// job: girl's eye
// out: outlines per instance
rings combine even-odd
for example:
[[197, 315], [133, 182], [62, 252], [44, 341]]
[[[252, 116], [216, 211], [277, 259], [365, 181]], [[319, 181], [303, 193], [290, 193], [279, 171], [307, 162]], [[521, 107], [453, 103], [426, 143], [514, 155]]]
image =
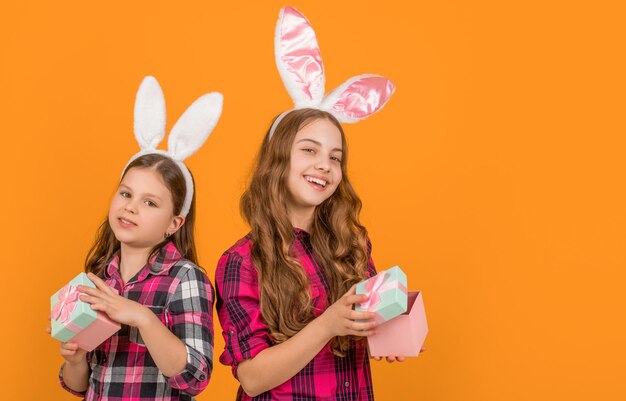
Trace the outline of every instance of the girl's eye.
[[145, 202], [147, 206], [152, 207], [157, 207], [157, 204], [149, 200], [145, 200], [147, 201]]
[[304, 148], [303, 151], [310, 153], [314, 153], [314, 149], [310, 148]]
[[127, 191], [124, 191], [120, 192], [120, 195], [125, 198], [130, 198], [130, 193], [126, 192]]
[[340, 158], [336, 156], [332, 156], [331, 159], [332, 160], [336, 162], [341, 163], [341, 158]]

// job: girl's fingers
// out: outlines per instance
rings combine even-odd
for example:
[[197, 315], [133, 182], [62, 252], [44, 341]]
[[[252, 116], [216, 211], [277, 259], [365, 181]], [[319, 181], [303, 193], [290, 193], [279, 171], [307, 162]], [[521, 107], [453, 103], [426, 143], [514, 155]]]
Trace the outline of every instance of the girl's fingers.
[[98, 289], [87, 286], [80, 285], [77, 287], [78, 291], [82, 294], [85, 294], [93, 296], [99, 296], [103, 293]]
[[97, 288], [106, 293], [117, 293], [113, 291], [112, 291], [111, 287], [108, 286], [104, 281], [94, 274], [92, 273], [88, 273], [88, 278], [93, 281]]
[[[400, 362], [404, 362], [405, 361], [405, 357], [403, 356], [395, 356], [391, 355], [391, 356], [384, 357], [388, 363], [392, 363], [396, 361]], [[377, 361], [383, 360], [382, 359], [382, 357], [372, 357]]]
[[108, 311], [107, 310], [106, 306], [103, 305], [99, 303], [92, 303], [94, 304], [90, 304], [92, 310], [104, 312]]
[[85, 295], [83, 295], [79, 298], [83, 301], [89, 304], [92, 310], [106, 312], [108, 309], [105, 303], [101, 300], [97, 298]]
[[349, 329], [357, 331], [361, 331], [372, 330], [376, 327], [376, 323], [371, 321], [365, 322], [360, 322], [352, 321], [349, 325]]
[[349, 331], [348, 329], [348, 335], [363, 337], [370, 336], [375, 334], [375, 331], [373, 330], [354, 330], [350, 329]]
[[79, 299], [84, 302], [91, 304], [93, 309], [93, 305], [96, 301], [97, 303], [97, 298], [92, 296], [83, 294], [84, 295], [80, 295]]
[[344, 303], [345, 305], [350, 306], [354, 304], [361, 303], [367, 301], [368, 297], [364, 294], [352, 294], [344, 297]]
[[344, 298], [343, 299], [343, 303], [345, 308], [349, 310], [354, 310], [356, 306], [363, 303], [364, 302], [368, 299], [367, 295], [361, 294], [357, 295], [351, 295]]
[[106, 285], [99, 277], [94, 274], [90, 272], [87, 275], [90, 280], [97, 286], [95, 287], [101, 288], [103, 284], [104, 285], [106, 286]]
[[347, 313], [347, 318], [351, 320], [373, 320], [376, 316], [377, 315], [373, 312], [362, 312], [351, 310]]

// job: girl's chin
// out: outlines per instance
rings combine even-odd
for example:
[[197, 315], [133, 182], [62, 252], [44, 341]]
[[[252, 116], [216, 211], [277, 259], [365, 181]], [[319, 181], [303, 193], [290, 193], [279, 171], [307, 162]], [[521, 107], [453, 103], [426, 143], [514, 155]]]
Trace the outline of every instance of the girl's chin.
[[115, 234], [116, 239], [120, 242], [120, 245], [127, 248], [142, 249], [147, 248], [151, 248], [159, 243], [160, 241], [157, 242], [148, 240], [138, 240], [135, 236], [127, 235], [123, 235], [126, 233]]
[[287, 206], [288, 212], [295, 213], [300, 215], [313, 214], [316, 208], [324, 202], [322, 201], [313, 201], [309, 200], [309, 201], [297, 203], [298, 204], [288, 204]]

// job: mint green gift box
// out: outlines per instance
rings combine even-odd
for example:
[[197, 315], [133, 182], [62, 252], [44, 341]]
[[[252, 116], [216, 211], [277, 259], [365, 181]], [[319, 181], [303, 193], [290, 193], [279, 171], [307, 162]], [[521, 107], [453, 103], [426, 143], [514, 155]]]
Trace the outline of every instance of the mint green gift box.
[[365, 294], [370, 296], [368, 301], [356, 305], [355, 309], [358, 311], [368, 311], [376, 313], [375, 321], [379, 324], [392, 319], [406, 312], [408, 300], [407, 293], [407, 279], [406, 275], [399, 266], [395, 266], [387, 270], [379, 272], [376, 276], [370, 278], [357, 284], [356, 291], [357, 294]]
[[81, 285], [87, 287], [96, 288], [95, 284], [89, 279], [85, 273], [80, 273], [65, 286], [51, 296], [51, 334], [53, 338], [63, 342], [71, 341], [76, 343], [80, 348], [88, 351], [92, 350], [120, 329], [121, 325], [111, 320], [106, 314], [93, 310], [90, 305], [79, 298], [80, 294], [77, 290], [77, 286]]
[[[74, 289], [79, 285], [95, 288], [95, 285], [87, 277], [86, 273], [81, 273], [60, 290], [51, 296], [51, 309], [52, 313], [51, 320], [52, 337], [61, 341], [66, 342], [73, 338], [79, 330], [88, 327], [92, 322], [96, 320], [97, 312], [91, 308], [89, 304], [78, 299], [79, 293]], [[55, 308], [60, 309], [60, 312], [65, 312], [62, 319], [60, 315], [55, 318]], [[63, 308], [67, 308], [71, 305], [72, 307], [70, 311], [63, 311]], [[63, 305], [57, 305], [60, 301]]]

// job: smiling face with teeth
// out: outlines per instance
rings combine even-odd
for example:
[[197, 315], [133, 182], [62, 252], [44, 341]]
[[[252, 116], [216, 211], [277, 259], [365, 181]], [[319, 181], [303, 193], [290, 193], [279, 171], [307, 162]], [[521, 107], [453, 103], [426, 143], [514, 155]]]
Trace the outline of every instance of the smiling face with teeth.
[[125, 174], [111, 202], [108, 219], [110, 227], [123, 248], [148, 249], [153, 247], [163, 241], [164, 233], [172, 233], [179, 229], [185, 218], [173, 215], [173, 203], [172, 196], [159, 173], [152, 168], [131, 168]]
[[342, 179], [342, 160], [343, 144], [341, 132], [332, 122], [325, 118], [321, 118], [312, 121], [305, 125], [296, 133], [292, 146], [290, 156], [290, 162], [287, 179], [288, 199], [287, 207], [289, 216], [294, 226], [306, 229], [312, 218], [315, 208], [333, 195]]

